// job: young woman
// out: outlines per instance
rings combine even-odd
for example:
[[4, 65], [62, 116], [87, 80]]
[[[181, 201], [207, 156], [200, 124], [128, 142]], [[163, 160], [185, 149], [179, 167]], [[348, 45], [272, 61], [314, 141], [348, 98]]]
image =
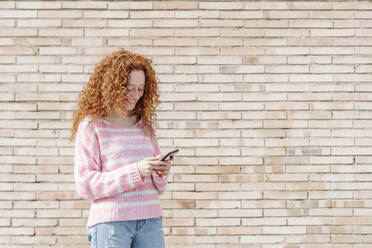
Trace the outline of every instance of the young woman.
[[164, 193], [168, 179], [168, 175], [173, 157], [166, 161], [160, 161], [160, 150], [153, 125], [156, 107], [160, 103], [155, 73], [151, 66], [152, 60], [123, 49], [119, 49], [101, 60], [96, 66], [85, 89], [79, 95], [79, 108], [74, 114], [74, 120], [71, 132], [71, 142], [75, 138], [75, 163], [74, 171], [76, 190], [79, 196], [92, 201], [87, 224], [87, 237], [92, 247], [149, 248], [158, 248], [165, 247], [162, 217], [159, 196]]

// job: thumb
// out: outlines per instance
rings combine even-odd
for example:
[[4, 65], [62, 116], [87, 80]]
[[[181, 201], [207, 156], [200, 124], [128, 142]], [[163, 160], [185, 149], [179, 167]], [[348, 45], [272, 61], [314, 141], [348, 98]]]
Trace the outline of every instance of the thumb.
[[157, 156], [153, 156], [145, 158], [145, 160], [157, 160], [158, 159]]

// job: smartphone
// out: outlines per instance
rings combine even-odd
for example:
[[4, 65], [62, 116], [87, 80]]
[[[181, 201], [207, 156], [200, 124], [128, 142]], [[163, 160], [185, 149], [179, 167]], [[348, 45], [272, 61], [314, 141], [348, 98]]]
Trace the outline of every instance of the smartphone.
[[172, 156], [178, 152], [179, 150], [180, 149], [176, 149], [174, 150], [173, 150], [167, 153], [166, 155], [162, 156], [161, 161], [165, 161], [166, 160], [171, 156]]

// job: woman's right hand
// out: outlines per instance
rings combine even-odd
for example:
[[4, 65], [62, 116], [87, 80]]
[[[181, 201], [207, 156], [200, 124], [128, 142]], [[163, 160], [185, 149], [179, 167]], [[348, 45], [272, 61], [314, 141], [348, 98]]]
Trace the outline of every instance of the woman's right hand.
[[142, 177], [143, 178], [150, 175], [160, 169], [161, 167], [159, 164], [160, 157], [148, 157], [142, 160], [137, 163], [137, 166]]

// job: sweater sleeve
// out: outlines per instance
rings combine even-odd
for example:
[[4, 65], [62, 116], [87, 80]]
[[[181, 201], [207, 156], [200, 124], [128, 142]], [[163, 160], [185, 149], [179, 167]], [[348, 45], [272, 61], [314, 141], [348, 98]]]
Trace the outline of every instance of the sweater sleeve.
[[89, 121], [82, 121], [79, 125], [75, 142], [74, 167], [74, 175], [76, 191], [79, 196], [83, 198], [92, 200], [111, 196], [134, 189], [143, 183], [136, 163], [129, 164], [108, 172], [102, 171], [102, 166], [100, 160], [100, 151], [97, 134], [93, 125], [87, 125]]
[[[159, 195], [161, 195], [165, 192], [167, 183], [168, 183], [168, 175], [159, 175], [155, 172], [153, 173], [152, 174], [152, 178], [153, 182], [157, 189], [159, 193]], [[152, 143], [153, 141], [153, 145], [155, 152], [154, 156], [161, 155], [160, 147], [159, 146], [156, 136], [153, 136]]]

